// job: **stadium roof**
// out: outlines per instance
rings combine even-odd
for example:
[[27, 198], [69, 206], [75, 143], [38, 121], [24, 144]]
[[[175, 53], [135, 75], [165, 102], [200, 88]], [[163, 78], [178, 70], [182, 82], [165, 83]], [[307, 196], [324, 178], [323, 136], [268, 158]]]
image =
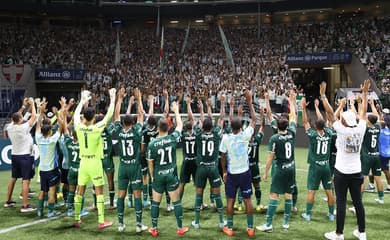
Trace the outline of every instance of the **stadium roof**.
[[381, 0], [279, 0], [214, 0], [210, 1], [202, 0], [112, 0], [1, 0], [0, 12], [8, 12], [29, 13], [44, 12], [48, 14], [78, 15], [81, 16], [95, 16], [99, 15], [104, 16], [155, 16], [158, 6], [162, 15], [177, 16], [198, 16], [243, 13], [256, 13], [260, 4], [260, 11], [264, 13], [270, 13], [314, 9], [334, 9], [351, 6], [363, 6], [369, 4], [373, 5], [378, 4], [385, 5], [389, 1]]

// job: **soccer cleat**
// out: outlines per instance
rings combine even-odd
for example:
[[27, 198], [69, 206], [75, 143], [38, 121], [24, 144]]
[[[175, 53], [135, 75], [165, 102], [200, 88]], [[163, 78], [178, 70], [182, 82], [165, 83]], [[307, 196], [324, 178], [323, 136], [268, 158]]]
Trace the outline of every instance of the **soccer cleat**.
[[375, 186], [370, 184], [368, 185], [367, 186], [364, 191], [367, 192], [372, 192], [370, 193], [375, 192]]
[[[67, 212], [67, 216], [71, 217], [72, 215], [73, 217], [74, 213], [73, 209], [69, 209]], [[80, 213], [80, 215], [81, 215], [81, 214]]]
[[253, 237], [255, 233], [253, 228], [247, 228], [247, 233], [249, 237]]
[[360, 240], [364, 240], [368, 239], [366, 237], [366, 233], [364, 232], [362, 233], [358, 231], [360, 230], [356, 229], [353, 231], [353, 235], [358, 239]]
[[328, 198], [326, 197], [321, 198], [324, 200], [322, 201], [328, 202]]
[[209, 206], [211, 209], [215, 208], [215, 205], [212, 201], [209, 205]]
[[311, 221], [311, 215], [304, 213], [302, 213], [301, 216], [304, 220], [309, 221]]
[[292, 207], [292, 212], [298, 212], [298, 208], [295, 206]]
[[159, 234], [158, 230], [155, 228], [149, 228], [148, 232], [154, 237], [157, 237]]
[[230, 237], [234, 235], [234, 233], [233, 229], [229, 229], [226, 225], [223, 229], [223, 231], [226, 235], [230, 236]]
[[334, 221], [334, 217], [335, 218], [333, 214], [329, 214], [328, 212], [328, 216], [327, 214], [328, 218], [329, 221]]
[[344, 240], [344, 236], [343, 234], [339, 235], [337, 235], [335, 231], [331, 231], [333, 232], [328, 232], [324, 234], [325, 238], [329, 240]]
[[36, 194], [36, 191], [34, 191], [30, 189], [29, 190], [28, 195], [31, 196]]
[[43, 211], [41, 210], [37, 210], [37, 216], [39, 217], [43, 217]]
[[195, 222], [196, 221], [192, 221], [191, 225], [196, 229], [199, 229], [200, 228], [200, 224]]
[[234, 209], [237, 210], [238, 209], [238, 205], [236, 204], [234, 204]]
[[203, 203], [200, 207], [200, 210], [203, 210], [208, 208], [208, 205]]
[[388, 187], [384, 189], [385, 194], [386, 193], [390, 193], [390, 188]]
[[90, 214], [88, 213], [90, 212], [82, 210], [80, 213], [80, 217], [86, 216]]
[[150, 206], [150, 201], [145, 200], [144, 202], [143, 200], [143, 207], [145, 208]]
[[384, 199], [382, 199], [376, 198], [375, 201], [379, 204], [384, 204]]
[[72, 225], [76, 228], [80, 228], [80, 227], [82, 223], [81, 219], [80, 221], [77, 221]]
[[101, 230], [105, 228], [109, 227], [113, 225], [113, 222], [105, 221], [103, 222], [105, 223], [99, 224], [98, 225], [98, 229]]
[[24, 213], [29, 212], [36, 211], [37, 209], [37, 208], [29, 204], [25, 206], [23, 206], [20, 210], [20, 212]]
[[40, 178], [37, 178], [36, 182], [39, 183], [40, 183]]
[[65, 206], [65, 203], [61, 202], [62, 203], [55, 203], [55, 207], [54, 205], [55, 208], [60, 208]]
[[242, 205], [238, 205], [237, 211], [238, 210], [239, 211], [243, 211], [243, 206]]
[[227, 221], [225, 219], [223, 222], [219, 223], [219, 228], [222, 229], [227, 225]]
[[263, 232], [271, 232], [273, 231], [273, 227], [272, 225], [268, 226], [265, 224], [257, 226], [256, 225], [256, 229]]
[[165, 211], [170, 212], [173, 210], [173, 206], [171, 204], [167, 204], [167, 210]]
[[63, 198], [63, 193], [62, 192], [58, 192], [57, 195], [57, 199]]
[[6, 208], [15, 206], [16, 202], [11, 200], [12, 201], [8, 201], [4, 203], [4, 208]]
[[288, 224], [283, 224], [282, 227], [286, 232], [289, 228], [289, 224], [287, 223]]
[[118, 207], [114, 206], [109, 206], [108, 210], [110, 210], [111, 211], [116, 209]]
[[[19, 199], [23, 200], [23, 197], [21, 193], [19, 196]], [[29, 194], [27, 198], [29, 200], [31, 200], [32, 198]]]
[[356, 210], [355, 207], [351, 207], [347, 209], [354, 215], [356, 214]]
[[180, 236], [184, 235], [185, 233], [189, 231], [189, 228], [187, 227], [181, 227], [183, 228], [179, 228], [177, 231], [177, 235]]
[[123, 232], [124, 231], [126, 227], [125, 224], [121, 223], [119, 223], [118, 227], [118, 231], [121, 232]]
[[147, 226], [143, 224], [137, 224], [136, 229], [136, 233], [140, 233], [144, 231], [148, 230], [148, 226]]
[[257, 205], [256, 207], [256, 211], [259, 212], [265, 207], [262, 205]]
[[48, 218], [52, 218], [60, 215], [61, 213], [62, 212], [53, 211], [51, 213], [50, 211], [47, 215]]

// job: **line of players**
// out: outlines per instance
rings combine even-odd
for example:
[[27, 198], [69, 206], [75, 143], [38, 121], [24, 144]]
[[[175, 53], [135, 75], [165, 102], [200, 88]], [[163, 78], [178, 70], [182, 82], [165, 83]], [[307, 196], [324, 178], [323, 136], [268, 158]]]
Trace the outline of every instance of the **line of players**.
[[[118, 195], [117, 204], [119, 231], [123, 231], [125, 227], [123, 223], [124, 201], [127, 191], [133, 194], [136, 213], [136, 231], [141, 232], [148, 228], [142, 224], [142, 208], [149, 205], [147, 198], [151, 196], [151, 210], [153, 227], [148, 231], [154, 236], [158, 235], [157, 225], [158, 207], [164, 192], [171, 197], [178, 222], [178, 235], [184, 234], [189, 229], [182, 226], [181, 200], [184, 193], [185, 184], [190, 182], [191, 176], [194, 180], [196, 188], [195, 205], [195, 218], [191, 225], [195, 228], [200, 228], [199, 217], [203, 199], [203, 192], [208, 178], [211, 186], [210, 195], [211, 205], [216, 205], [219, 217], [219, 227], [229, 235], [233, 235], [233, 231], [226, 231], [220, 189], [223, 171], [219, 162], [219, 145], [223, 134], [232, 133], [228, 121], [224, 121], [224, 108], [222, 108], [217, 124], [213, 124], [211, 116], [211, 104], [207, 103], [208, 117], [204, 117], [202, 101], [198, 102], [201, 115], [198, 123], [194, 120], [191, 108], [191, 98], [187, 96], [188, 121], [184, 125], [183, 131], [180, 117], [176, 116], [176, 128], [173, 130], [173, 122], [169, 115], [169, 105], [165, 107], [166, 117], [158, 122], [150, 107], [145, 125], [143, 105], [137, 103], [137, 117], [128, 114], [134, 101], [142, 98], [139, 90], [135, 90], [135, 97], [131, 99], [127, 113], [121, 123], [120, 110], [125, 91], [120, 89], [115, 107], [114, 122], [106, 126], [102, 135], [104, 150], [103, 167], [109, 178], [110, 208], [114, 210], [114, 187], [113, 180], [114, 166], [112, 158], [112, 134], [116, 134], [118, 138], [120, 160], [118, 178]], [[266, 232], [272, 230], [272, 220], [280, 193], [286, 196], [284, 229], [288, 229], [289, 214], [295, 206], [293, 194], [297, 192], [295, 181], [294, 149], [296, 120], [295, 109], [295, 94], [291, 92], [289, 100], [291, 115], [283, 115], [277, 119], [273, 119], [267, 95], [265, 96], [267, 104], [267, 117], [276, 131], [270, 142], [270, 150], [263, 179], [267, 179], [268, 168], [273, 167], [270, 201], [267, 212], [267, 223], [256, 228]], [[41, 179], [43, 175], [42, 192], [49, 191], [49, 217], [55, 215], [53, 208], [56, 178], [47, 173], [56, 168], [54, 155], [48, 154], [42, 146], [51, 143], [56, 143], [62, 136], [58, 133], [63, 133], [63, 142], [67, 149], [64, 154], [69, 166], [68, 180], [69, 184], [69, 193], [67, 199], [70, 214], [72, 214], [79, 164], [77, 135], [68, 116], [69, 105], [63, 97], [60, 102], [62, 107], [58, 114], [58, 130], [53, 129], [49, 120], [42, 117], [37, 122], [43, 122], [42, 127], [37, 128], [36, 140], [41, 151]], [[306, 104], [303, 99], [302, 104], [304, 126], [310, 139], [309, 156], [308, 194], [306, 212], [301, 216], [306, 220], [310, 220], [315, 193], [321, 181], [327, 194], [329, 208], [328, 219], [333, 220], [334, 203], [331, 180], [331, 170], [334, 165], [335, 147], [335, 134], [326, 125], [316, 103], [317, 120], [314, 129], [310, 128], [306, 115]], [[264, 114], [262, 109], [260, 129], [251, 137], [248, 152], [249, 162], [256, 199], [256, 210], [262, 210], [260, 203], [261, 197], [258, 149], [263, 135], [264, 123]], [[377, 177], [378, 149], [377, 144], [372, 148], [373, 139], [378, 139], [379, 127], [375, 124], [379, 117], [368, 117], [368, 124], [371, 131], [367, 130], [364, 145], [372, 146], [362, 154], [369, 155], [370, 159], [363, 166], [376, 163], [370, 168]], [[176, 167], [175, 150], [180, 134], [183, 144], [183, 159], [179, 183]], [[379, 192], [377, 202], [383, 203], [383, 187], [376, 177]], [[38, 211], [40, 217], [43, 213], [43, 197], [40, 193]], [[229, 101], [230, 109], [229, 120], [233, 115], [234, 101]], [[46, 102], [41, 102], [39, 111], [45, 112]], [[363, 175], [368, 175], [369, 167], [363, 167]], [[283, 179], [284, 186], [278, 185], [276, 179]], [[149, 97], [149, 105], [153, 107], [153, 96]], [[165, 139], [169, 132], [173, 133], [169, 141]], [[238, 115], [242, 116], [242, 107], [238, 107]], [[175, 103], [174, 112], [178, 116], [178, 108]], [[289, 140], [277, 144], [278, 139]], [[164, 148], [153, 149], [153, 144]], [[45, 162], [49, 162], [49, 168], [45, 169]], [[320, 98], [325, 107], [326, 99]], [[97, 117], [96, 122], [102, 121], [102, 117]], [[222, 96], [221, 104], [225, 105], [225, 100]], [[129, 201], [132, 205], [132, 196], [129, 196]], [[164, 97], [168, 98], [168, 93], [164, 92]], [[327, 86], [322, 84], [321, 91]], [[244, 122], [244, 130], [248, 123]], [[345, 99], [340, 105], [345, 104]], [[276, 149], [279, 145], [282, 149]]]

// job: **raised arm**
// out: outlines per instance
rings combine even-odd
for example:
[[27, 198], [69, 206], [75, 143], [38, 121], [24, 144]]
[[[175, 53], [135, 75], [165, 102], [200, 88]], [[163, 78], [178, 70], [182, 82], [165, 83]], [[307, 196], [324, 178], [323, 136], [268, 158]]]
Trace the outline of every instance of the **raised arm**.
[[81, 97], [80, 101], [75, 110], [74, 115], [74, 122], [75, 126], [79, 125], [81, 122], [81, 116], [80, 118], [81, 111], [84, 105], [88, 103], [88, 102], [91, 97], [91, 92], [87, 90], [85, 90], [81, 92]]
[[316, 115], [317, 119], [323, 120], [323, 116], [319, 109], [319, 100], [317, 99], [315, 99], [314, 103]]
[[24, 98], [23, 101], [21, 108], [18, 110], [19, 113], [23, 115], [23, 113], [26, 109], [29, 102], [29, 99], [28, 98]]
[[45, 101], [41, 102], [38, 110], [40, 112], [37, 122], [35, 132], [36, 134], [41, 133], [41, 125], [43, 120], [45, 116], [46, 109], [47, 103], [48, 102]]
[[306, 99], [304, 98], [302, 99], [301, 99], [302, 115], [303, 127], [304, 125], [305, 130], [309, 129], [310, 127], [310, 123], [308, 121], [306, 109], [307, 103], [306, 104]]
[[252, 95], [251, 91], [247, 90], [245, 92], [245, 96], [247, 104], [248, 104], [250, 113], [251, 119], [250, 123], [249, 123], [252, 128], [255, 129], [257, 120], [256, 114], [253, 106], [253, 102]]
[[116, 90], [115, 88], [111, 88], [109, 91], [110, 99], [110, 104], [107, 112], [103, 119], [99, 122], [97, 123], [98, 127], [100, 125], [105, 125], [109, 123], [112, 117], [114, 112], [115, 102], [116, 94]]
[[344, 98], [340, 100], [339, 103], [338, 108], [337, 108], [335, 113], [334, 114], [334, 115], [336, 119], [340, 119], [341, 115], [343, 111], [343, 109], [347, 101], [347, 100], [348, 99]]
[[114, 113], [114, 121], [117, 122], [115, 121], [119, 121], [121, 120], [120, 116], [121, 106], [123, 102], [124, 97], [126, 96], [126, 92], [125, 88], [122, 87], [119, 91], [118, 96], [118, 97], [115, 108]]
[[164, 100], [165, 98], [164, 105], [164, 114], [169, 114], [169, 95], [167, 91], [165, 89], [163, 92]]
[[[134, 96], [131, 96], [129, 100], [129, 103], [127, 109], [126, 114], [131, 114], [131, 109], [134, 103]], [[152, 109], [153, 111], [153, 106]]]
[[179, 132], [181, 132], [183, 128], [183, 123], [179, 113], [179, 107], [177, 103], [178, 102], [173, 102], [172, 105], [171, 110], [174, 112], [176, 121], [176, 126], [175, 130]]
[[206, 102], [207, 108], [208, 117], [212, 119], [212, 103], [210, 98], [208, 98]]
[[154, 97], [153, 95], [149, 95], [148, 100], [149, 107], [148, 112], [148, 116], [152, 116], [154, 113]]
[[229, 101], [229, 118], [230, 122], [231, 122], [234, 115], [234, 103], [235, 105], [234, 97], [231, 97]]
[[187, 111], [188, 119], [191, 123], [191, 125], [194, 125], [194, 121], [195, 123], [193, 116], [193, 114], [191, 106], [191, 98], [188, 94], [186, 98]]
[[272, 115], [272, 111], [270, 106], [269, 95], [267, 91], [264, 95], [265, 100], [266, 104], [267, 120], [268, 118], [269, 123], [271, 123], [273, 118]]
[[336, 120], [335, 115], [333, 111], [333, 109], [329, 103], [327, 98], [326, 95], [326, 86], [327, 86], [326, 82], [322, 82], [320, 85], [320, 98], [322, 102], [326, 112], [327, 119], [331, 124]]
[[290, 114], [290, 122], [297, 122], [296, 104], [296, 95], [294, 91], [292, 89], [290, 92], [289, 98]]
[[360, 112], [358, 117], [361, 119], [365, 119], [366, 118], [367, 106], [367, 101], [368, 103], [367, 97], [370, 86], [370, 80], [365, 80], [363, 86], [361, 87], [362, 95], [362, 111]]
[[378, 120], [380, 120], [380, 115], [375, 105], [374, 100], [372, 96], [370, 96], [370, 98], [368, 100], [368, 105], [369, 103], [373, 114], [376, 116], [377, 116]]
[[28, 101], [31, 108], [31, 116], [28, 122], [28, 123], [31, 128], [34, 124], [36, 119], [36, 109], [34, 101], [34, 99], [30, 97]]
[[137, 108], [137, 114], [138, 112], [137, 118], [137, 122], [141, 124], [142, 126], [144, 121], [144, 116], [143, 112], [144, 113], [142, 100], [142, 96], [141, 92], [137, 87], [136, 91], [137, 103], [138, 103]]
[[223, 124], [225, 112], [225, 95], [221, 95], [221, 99], [220, 100], [221, 102], [220, 115], [218, 119], [218, 125], [222, 128], [223, 128]]
[[200, 113], [200, 123], [202, 124], [204, 120], [204, 110], [202, 101], [199, 99], [198, 102], [198, 106]]
[[265, 125], [265, 117], [264, 108], [260, 108], [260, 112], [261, 124], [259, 130], [259, 132], [264, 133]]

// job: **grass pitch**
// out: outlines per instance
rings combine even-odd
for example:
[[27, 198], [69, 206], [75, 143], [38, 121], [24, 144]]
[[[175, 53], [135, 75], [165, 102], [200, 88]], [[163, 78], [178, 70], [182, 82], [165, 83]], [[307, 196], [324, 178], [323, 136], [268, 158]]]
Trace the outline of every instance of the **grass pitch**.
[[[18, 203], [12, 208], [6, 208], [0, 207], [0, 239], [73, 239], [121, 239], [125, 238], [138, 239], [154, 239], [146, 232], [135, 234], [135, 213], [133, 208], [126, 208], [124, 219], [127, 229], [122, 233], [117, 232], [117, 216], [116, 211], [105, 210], [106, 219], [115, 222], [112, 227], [101, 231], [97, 229], [97, 213], [91, 210], [88, 216], [83, 217], [83, 224], [79, 230], [72, 227], [73, 217], [62, 216], [57, 219], [47, 220], [36, 217], [36, 212], [26, 213], [19, 213], [21, 201], [18, 197], [21, 187], [21, 182], [19, 179], [14, 190], [13, 198]], [[273, 223], [274, 231], [270, 233], [255, 232], [255, 239], [287, 239], [291, 240], [298, 239], [324, 239], [323, 234], [328, 231], [335, 230], [335, 222], [329, 222], [326, 217], [327, 205], [322, 199], [326, 194], [320, 189], [316, 195], [316, 201], [313, 209], [311, 222], [304, 221], [299, 215], [305, 210], [307, 167], [306, 159], [307, 155], [307, 149], [297, 148], [295, 152], [297, 173], [297, 181], [299, 190], [298, 213], [293, 213], [290, 222], [290, 231], [284, 231], [282, 227], [284, 204], [283, 196], [279, 201], [278, 209]], [[172, 239], [176, 238], [191, 239], [248, 239], [246, 232], [246, 216], [244, 212], [236, 212], [234, 218], [235, 237], [227, 237], [218, 229], [218, 217], [215, 209], [202, 210], [200, 220], [201, 228], [196, 230], [190, 227], [190, 231], [182, 237], [176, 236], [176, 222], [173, 212], [166, 212], [165, 196], [160, 206], [159, 231], [159, 239]], [[366, 226], [368, 239], [388, 239], [388, 232], [390, 216], [390, 194], [385, 194], [385, 204], [379, 205], [373, 200], [377, 197], [376, 193], [365, 193], [363, 197], [366, 214]], [[194, 215], [193, 209], [195, 193], [194, 185], [190, 183], [186, 187], [183, 199], [184, 226], [190, 226]], [[355, 239], [351, 232], [356, 228], [356, 217], [347, 211], [345, 229], [345, 239]], [[3, 199], [2, 204], [4, 203], [10, 171], [2, 171], [0, 175], [0, 195]], [[268, 198], [270, 181], [261, 183], [262, 195], [261, 203], [268, 206]], [[265, 224], [265, 212], [255, 212], [254, 217], [255, 225]], [[150, 209], [143, 209], [143, 223], [151, 227]], [[266, 155], [266, 146], [262, 145], [260, 151], [260, 163], [262, 172], [265, 163]], [[85, 208], [92, 207], [92, 195], [91, 190], [87, 190], [86, 195]], [[30, 187], [38, 193], [40, 186], [34, 178]], [[3, 233], [3, 230], [22, 225], [22, 224], [31, 225]], [[204, 197], [204, 202], [209, 204], [209, 188], [206, 187]], [[182, 160], [182, 150], [178, 149], [178, 166]], [[37, 205], [37, 196], [34, 196], [30, 203]], [[105, 200], [108, 201], [107, 187], [105, 187]], [[222, 185], [222, 196], [224, 196], [224, 189]], [[255, 199], [253, 195], [252, 200], [255, 205]], [[57, 209], [64, 212], [66, 209]], [[352, 205], [349, 200], [348, 206]], [[225, 206], [226, 201], [223, 197]]]

